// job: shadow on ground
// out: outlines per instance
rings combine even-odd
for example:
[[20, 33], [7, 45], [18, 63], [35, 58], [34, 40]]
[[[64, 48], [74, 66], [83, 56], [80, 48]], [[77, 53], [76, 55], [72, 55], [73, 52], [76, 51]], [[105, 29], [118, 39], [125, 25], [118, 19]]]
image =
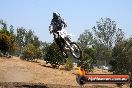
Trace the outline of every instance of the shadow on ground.
[[36, 83], [31, 83], [17, 82], [0, 82], [0, 88], [112, 88], [114, 87], [100, 86], [76, 86], [66, 85], [52, 84]]

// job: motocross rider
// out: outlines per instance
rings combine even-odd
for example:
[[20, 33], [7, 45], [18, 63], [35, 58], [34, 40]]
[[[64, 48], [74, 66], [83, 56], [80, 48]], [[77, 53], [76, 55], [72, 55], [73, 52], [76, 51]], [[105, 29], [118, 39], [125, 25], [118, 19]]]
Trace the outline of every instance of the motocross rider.
[[54, 37], [54, 39], [56, 43], [59, 47], [59, 48], [62, 52], [63, 48], [63, 44], [62, 46], [60, 41], [62, 40], [60, 40], [59, 37], [58, 31], [62, 30], [62, 27], [65, 27], [63, 28], [67, 27], [67, 25], [64, 20], [64, 19], [61, 18], [59, 13], [55, 12], [53, 12], [53, 20], [52, 18], [51, 23], [49, 27], [50, 34], [53, 33]]

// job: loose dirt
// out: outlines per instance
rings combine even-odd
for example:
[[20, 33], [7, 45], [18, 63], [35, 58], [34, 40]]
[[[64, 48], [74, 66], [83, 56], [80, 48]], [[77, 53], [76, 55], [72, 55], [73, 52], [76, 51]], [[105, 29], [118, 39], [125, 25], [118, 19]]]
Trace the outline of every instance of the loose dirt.
[[[36, 87], [39, 88], [79, 88], [83, 86], [78, 85], [76, 81], [76, 76], [77, 75], [73, 74], [77, 72], [75, 70], [69, 71], [62, 70], [58, 69], [55, 69], [51, 68], [50, 64], [46, 64], [45, 61], [41, 60], [36, 61], [38, 62], [34, 62], [24, 61], [19, 58], [20, 57], [6, 58], [0, 57], [0, 88], [2, 87], [3, 88], [21, 87], [36, 88]], [[120, 88], [115, 84], [85, 84], [82, 88]], [[106, 73], [104, 74], [108, 73], [111, 74], [107, 71], [99, 70], [99, 69], [94, 72], [95, 73], [99, 74]], [[126, 85], [125, 85], [121, 88], [130, 88]]]

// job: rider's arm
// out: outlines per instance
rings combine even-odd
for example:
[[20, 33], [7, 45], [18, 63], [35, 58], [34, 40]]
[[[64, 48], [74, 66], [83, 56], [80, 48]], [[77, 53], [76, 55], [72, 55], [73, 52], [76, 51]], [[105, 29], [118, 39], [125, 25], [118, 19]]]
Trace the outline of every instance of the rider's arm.
[[63, 19], [62, 23], [64, 24], [64, 27], [67, 27], [67, 25], [65, 21]]
[[53, 31], [53, 18], [49, 27], [50, 35]]
[[67, 25], [65, 21], [63, 20], [65, 19], [59, 18], [61, 19], [61, 23], [65, 26], [63, 27], [67, 27]]
[[53, 31], [53, 29], [51, 25], [49, 27], [50, 35]]

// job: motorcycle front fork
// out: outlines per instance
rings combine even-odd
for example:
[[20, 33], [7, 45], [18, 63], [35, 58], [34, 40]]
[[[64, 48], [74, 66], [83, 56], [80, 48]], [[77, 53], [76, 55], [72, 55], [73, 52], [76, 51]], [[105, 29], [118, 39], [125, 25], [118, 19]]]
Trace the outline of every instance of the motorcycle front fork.
[[74, 51], [73, 47], [72, 47], [68, 41], [65, 41], [67, 46], [69, 50]]

